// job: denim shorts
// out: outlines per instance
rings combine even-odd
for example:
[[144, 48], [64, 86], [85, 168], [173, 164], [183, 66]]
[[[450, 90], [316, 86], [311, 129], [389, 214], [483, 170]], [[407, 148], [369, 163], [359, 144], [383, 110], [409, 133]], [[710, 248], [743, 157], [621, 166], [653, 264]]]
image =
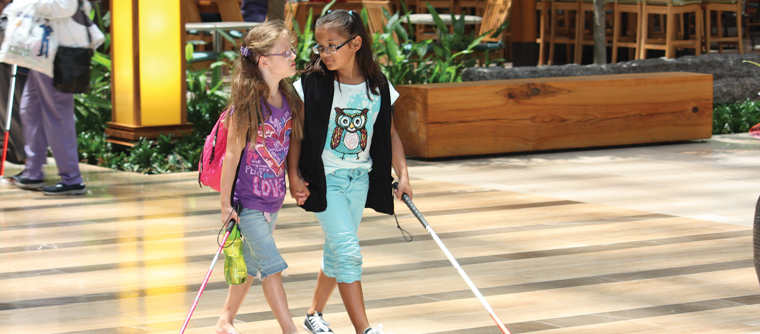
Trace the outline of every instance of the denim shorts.
[[240, 217], [239, 229], [243, 237], [243, 252], [248, 274], [255, 277], [260, 273], [261, 280], [273, 274], [284, 271], [288, 266], [276, 247], [273, 237], [273, 233], [276, 223], [277, 213], [271, 213], [269, 221], [262, 211], [243, 208]]
[[361, 252], [357, 233], [366, 201], [369, 184], [369, 178], [367, 169], [356, 168], [358, 169], [339, 169], [332, 173], [326, 175], [326, 189], [327, 207], [325, 211], [315, 213], [325, 235], [325, 244], [323, 249], [322, 270], [325, 275], [335, 278], [340, 283], [349, 283], [361, 280], [363, 258]]

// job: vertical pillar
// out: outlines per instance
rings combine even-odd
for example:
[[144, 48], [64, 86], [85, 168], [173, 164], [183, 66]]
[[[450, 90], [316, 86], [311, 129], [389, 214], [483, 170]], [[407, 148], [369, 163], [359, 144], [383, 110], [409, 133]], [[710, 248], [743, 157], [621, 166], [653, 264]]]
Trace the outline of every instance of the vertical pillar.
[[191, 130], [192, 125], [187, 123], [186, 110], [186, 86], [185, 75], [186, 63], [184, 53], [185, 35], [182, 11], [183, 0], [110, 0], [112, 20], [111, 34], [112, 38], [111, 50], [112, 62], [112, 122], [108, 122], [106, 132], [110, 141], [115, 143], [130, 144], [141, 137], [154, 138], [161, 134], [174, 134], [178, 135]]
[[[538, 59], [538, 44], [536, 43], [537, 33], [536, 33], [538, 21], [536, 13], [536, 0], [513, 0], [511, 10], [510, 28], [512, 33], [512, 40], [513, 66], [536, 66]], [[537, 0], [544, 1], [543, 5], [548, 6], [549, 2], [546, 0]]]

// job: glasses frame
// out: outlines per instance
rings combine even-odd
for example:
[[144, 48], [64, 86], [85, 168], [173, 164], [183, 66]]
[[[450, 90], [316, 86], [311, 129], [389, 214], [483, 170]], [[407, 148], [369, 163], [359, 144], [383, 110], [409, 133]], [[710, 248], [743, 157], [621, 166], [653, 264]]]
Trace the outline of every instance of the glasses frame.
[[[294, 48], [292, 48], [288, 50], [281, 54], [264, 54], [261, 56], [282, 56], [288, 59], [292, 57], [297, 57], [297, 50]], [[290, 53], [290, 56], [288, 56], [288, 53]]]
[[[321, 47], [319, 44], [315, 44], [312, 48], [312, 51], [316, 54], [328, 54], [332, 54], [337, 53], [338, 50], [345, 45], [356, 38], [359, 35], [355, 35], [347, 40], [341, 44], [337, 46], [329, 46], [326, 48]], [[334, 47], [335, 50], [331, 52], [323, 52], [332, 47]], [[319, 50], [322, 49], [322, 51]]]

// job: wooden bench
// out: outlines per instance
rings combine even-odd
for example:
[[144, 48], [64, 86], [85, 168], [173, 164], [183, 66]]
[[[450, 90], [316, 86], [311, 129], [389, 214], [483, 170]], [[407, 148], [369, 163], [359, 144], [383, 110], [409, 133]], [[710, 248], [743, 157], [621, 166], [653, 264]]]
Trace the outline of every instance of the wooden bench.
[[395, 103], [395, 124], [408, 155], [430, 158], [593, 147], [705, 139], [711, 137], [712, 129], [713, 80], [711, 75], [679, 72], [632, 74], [507, 80], [397, 86], [400, 96]]

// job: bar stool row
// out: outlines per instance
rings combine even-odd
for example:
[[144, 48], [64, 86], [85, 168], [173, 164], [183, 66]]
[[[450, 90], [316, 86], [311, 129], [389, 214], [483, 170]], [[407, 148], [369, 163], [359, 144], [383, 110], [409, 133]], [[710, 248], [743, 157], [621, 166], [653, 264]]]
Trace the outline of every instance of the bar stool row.
[[[685, 48], [694, 49], [696, 55], [710, 52], [713, 43], [717, 43], [721, 53], [724, 44], [735, 44], [739, 53], [743, 53], [742, 34], [742, 4], [740, 0], [606, 0], [605, 7], [606, 14], [605, 31], [607, 45], [612, 47], [611, 63], [617, 62], [620, 48], [629, 48], [632, 59], [645, 59], [649, 50], [664, 50], [666, 58], [674, 58], [678, 49]], [[536, 5], [539, 12], [539, 32], [537, 40], [539, 44], [539, 58], [538, 65], [555, 64], [555, 44], [566, 44], [568, 52], [568, 63], [572, 57], [573, 63], [580, 64], [584, 45], [593, 45], [592, 20], [586, 17], [593, 17], [593, 0], [551, 0], [549, 1], [537, 1]], [[736, 13], [736, 20], [722, 20], [722, 12]], [[727, 31], [736, 29], [736, 36], [728, 36]], [[712, 19], [713, 13], [717, 13], [715, 23]]]

